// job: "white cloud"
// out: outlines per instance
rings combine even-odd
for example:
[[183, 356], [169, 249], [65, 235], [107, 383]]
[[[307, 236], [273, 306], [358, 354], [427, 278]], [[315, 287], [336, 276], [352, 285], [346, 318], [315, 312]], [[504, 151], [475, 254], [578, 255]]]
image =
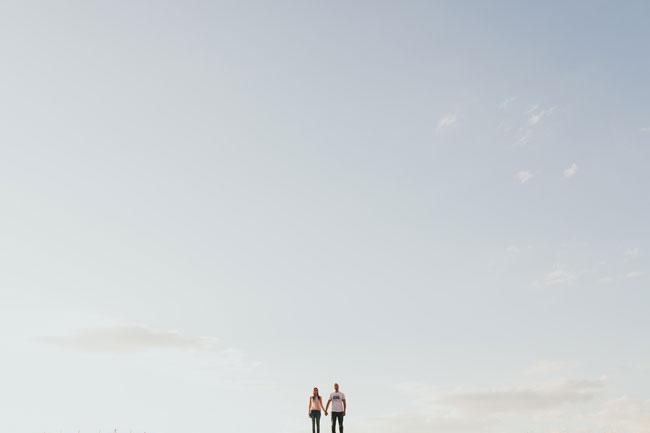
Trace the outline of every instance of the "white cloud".
[[[569, 433], [650, 433], [650, 399], [644, 400], [620, 394], [612, 394], [606, 376], [598, 378], [584, 379], [566, 378], [554, 381], [536, 382], [534, 377], [527, 378], [530, 382], [515, 386], [487, 387], [468, 389], [443, 390], [422, 383], [412, 382], [400, 385], [391, 393], [396, 399], [409, 405], [400, 411], [363, 418], [350, 418], [350, 427], [360, 433], [389, 433], [394, 432], [429, 433], [433, 431], [475, 433], [518, 433], [523, 432], [550, 433], [564, 432]], [[573, 363], [541, 362], [533, 366], [536, 373], [561, 377], [577, 367]]]
[[151, 349], [168, 349], [210, 351], [218, 349], [218, 339], [214, 337], [198, 337], [188, 336], [176, 331], [158, 331], [141, 325], [122, 325], [118, 326], [88, 329], [83, 330], [75, 334], [66, 336], [49, 336], [37, 338], [41, 341], [62, 347], [91, 352], [113, 352], [118, 353], [133, 352]]
[[522, 133], [518, 140], [518, 144], [523, 146], [529, 143], [532, 138], [532, 131], [529, 129], [526, 129], [522, 130]]
[[442, 130], [450, 128], [456, 125], [458, 121], [458, 115], [455, 113], [449, 113], [442, 117], [439, 121], [436, 130], [437, 132], [441, 132]]
[[549, 116], [554, 112], [557, 107], [556, 106], [548, 108], [542, 108], [538, 106], [533, 106], [528, 109], [526, 113], [527, 115], [527, 119], [526, 126], [531, 127], [535, 126], [541, 123], [545, 118]]
[[[399, 390], [404, 394], [404, 399], [412, 402], [412, 409], [388, 415], [365, 420], [354, 430], [364, 433], [406, 431], [413, 433], [428, 433], [432, 431], [479, 433], [487, 432], [514, 433], [533, 430], [540, 433], [553, 433], [559, 431], [568, 431], [577, 424], [592, 430], [597, 424], [594, 420], [594, 414], [602, 410], [602, 397], [605, 392], [605, 378], [593, 380], [566, 380], [529, 385], [488, 389], [482, 388], [467, 390], [443, 391], [424, 385], [411, 384]], [[635, 429], [619, 433], [636, 433]]]
[[626, 274], [626, 278], [631, 279], [637, 278], [643, 276], [645, 273], [642, 271], [632, 271]]
[[606, 401], [603, 405], [602, 409], [595, 415], [595, 421], [602, 426], [607, 426], [608, 431], [623, 432], [631, 432], [646, 433], [650, 432], [650, 400], [641, 401], [625, 395], [620, 397]]
[[518, 128], [518, 133], [517, 144], [523, 146], [528, 144], [532, 139], [534, 135], [534, 130], [539, 128], [545, 119], [551, 115], [557, 108], [557, 106], [546, 108], [536, 105], [531, 107], [524, 112], [525, 117], [523, 125]]
[[520, 183], [523, 184], [527, 182], [533, 178], [534, 176], [532, 172], [528, 170], [521, 170], [514, 174], [515, 179]]
[[520, 249], [520, 248], [514, 245], [511, 245], [506, 248], [506, 250], [507, 252], [513, 254], [519, 254], [521, 250]]
[[568, 370], [573, 368], [575, 365], [568, 363], [564, 362], [552, 361], [541, 361], [532, 365], [524, 370], [524, 374], [528, 376], [546, 376], [550, 374], [554, 374]]
[[604, 380], [573, 380], [533, 387], [504, 388], [487, 390], [459, 391], [440, 397], [441, 404], [454, 406], [464, 412], [500, 414], [508, 413], [537, 412], [558, 408], [570, 403], [584, 402], [592, 399], [604, 388]]
[[507, 109], [507, 108], [511, 103], [515, 102], [518, 98], [517, 96], [513, 96], [506, 99], [501, 103], [499, 105], [499, 109], [503, 110]]
[[561, 269], [556, 269], [546, 274], [544, 278], [544, 285], [559, 285], [570, 284], [574, 282], [577, 278], [577, 274]]
[[640, 132], [645, 133], [646, 133], [650, 132], [650, 127], [642, 127], [641, 129], [640, 127]]
[[626, 250], [624, 254], [627, 260], [633, 260], [639, 257], [640, 250], [638, 247], [634, 247], [627, 250]]
[[579, 167], [574, 161], [569, 167], [565, 169], [563, 173], [565, 178], [569, 179], [573, 177], [577, 174]]

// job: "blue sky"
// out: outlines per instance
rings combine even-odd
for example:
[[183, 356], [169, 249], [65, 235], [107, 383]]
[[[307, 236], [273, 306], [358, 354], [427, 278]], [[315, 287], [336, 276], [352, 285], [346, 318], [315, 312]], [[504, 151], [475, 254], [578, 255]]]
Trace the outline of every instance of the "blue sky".
[[69, 2], [4, 2], [0, 7], [0, 119], [0, 265], [3, 407], [11, 409], [3, 422], [10, 431], [134, 431], [160, 433], [216, 431], [297, 433], [309, 427], [304, 405], [312, 385], [325, 392], [338, 380], [351, 403], [347, 427], [357, 432], [496, 432], [645, 433], [648, 427], [650, 355], [646, 345], [650, 238], [647, 162], [650, 156], [650, 60], [647, 53], [649, 6], [643, 2], [247, 2]]

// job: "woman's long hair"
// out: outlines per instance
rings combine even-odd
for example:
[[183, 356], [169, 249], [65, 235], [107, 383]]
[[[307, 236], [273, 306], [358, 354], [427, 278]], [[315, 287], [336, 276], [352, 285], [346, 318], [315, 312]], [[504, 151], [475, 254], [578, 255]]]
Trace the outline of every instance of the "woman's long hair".
[[320, 400], [322, 399], [319, 393], [319, 391], [317, 387], [314, 387], [313, 390], [314, 391], [316, 392], [316, 396], [315, 397], [312, 391], [312, 399], [314, 398], [318, 398], [316, 399]]

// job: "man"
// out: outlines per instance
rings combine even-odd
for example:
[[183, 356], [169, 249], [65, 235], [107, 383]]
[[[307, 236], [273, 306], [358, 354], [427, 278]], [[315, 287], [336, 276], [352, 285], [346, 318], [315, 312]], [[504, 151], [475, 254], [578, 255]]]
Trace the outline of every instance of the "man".
[[330, 394], [325, 410], [325, 414], [326, 416], [331, 403], [332, 405], [332, 412], [331, 416], [332, 422], [332, 433], [336, 433], [336, 429], [335, 426], [338, 419], [339, 431], [341, 433], [343, 433], [343, 418], [346, 413], [347, 405], [345, 395], [339, 391], [339, 384], [335, 382], [334, 387], [334, 392]]

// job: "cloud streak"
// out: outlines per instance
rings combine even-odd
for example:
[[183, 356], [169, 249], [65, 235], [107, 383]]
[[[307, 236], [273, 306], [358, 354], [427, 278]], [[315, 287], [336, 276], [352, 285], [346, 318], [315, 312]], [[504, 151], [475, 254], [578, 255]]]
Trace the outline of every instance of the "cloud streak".
[[576, 380], [536, 387], [507, 388], [490, 390], [460, 391], [442, 397], [439, 402], [444, 405], [452, 406], [464, 412], [480, 413], [485, 412], [494, 414], [532, 412], [544, 411], [558, 408], [567, 404], [584, 402], [593, 399], [604, 386], [604, 380]]
[[549, 116], [555, 111], [557, 107], [555, 106], [548, 108], [544, 108], [537, 106], [533, 106], [526, 112], [527, 116], [527, 120], [526, 125], [528, 127], [532, 127], [537, 125], [541, 123], [545, 118]]
[[625, 251], [624, 255], [627, 261], [628, 260], [634, 260], [638, 258], [640, 251], [641, 250], [637, 247], [633, 247], [635, 248], [630, 248]]
[[136, 352], [153, 349], [173, 349], [180, 350], [213, 351], [218, 349], [218, 339], [214, 337], [201, 337], [187, 336], [177, 331], [160, 331], [138, 325], [121, 325], [117, 326], [88, 329], [82, 330], [75, 334], [66, 336], [46, 336], [37, 338], [42, 342], [60, 347], [89, 352], [102, 352], [123, 353]]
[[632, 272], [628, 272], [625, 276], [627, 279], [631, 279], [638, 278], [644, 275], [644, 272], [642, 271], [630, 271]]
[[507, 109], [509, 105], [510, 105], [518, 99], [517, 95], [512, 97], [510, 97], [502, 101], [499, 105], [499, 109], [503, 110]]
[[458, 115], [455, 113], [449, 113], [442, 117], [439, 121], [436, 130], [439, 133], [446, 129], [453, 127], [457, 124], [458, 120]]
[[531, 180], [534, 176], [534, 175], [531, 171], [527, 170], [521, 170], [517, 172], [516, 172], [514, 176], [517, 181], [521, 184], [524, 184]]
[[[514, 130], [516, 131], [516, 136], [517, 144], [521, 146], [527, 145], [533, 138], [535, 134], [535, 130], [540, 129], [545, 121], [549, 117], [555, 112], [558, 107], [557, 106], [547, 107], [542, 107], [538, 105], [533, 105], [523, 112], [523, 120], [516, 121], [517, 123], [522, 122], [519, 127], [509, 126], [507, 124], [501, 128], [504, 132], [509, 133]], [[514, 100], [506, 99], [499, 107], [502, 113]]]
[[[477, 433], [488, 432], [512, 433], [521, 431], [522, 421], [539, 432], [548, 433], [556, 431], [566, 431], [567, 426], [573, 425], [574, 417], [589, 408], [596, 408], [594, 413], [599, 413], [599, 399], [606, 392], [605, 379], [593, 380], [568, 380], [516, 387], [505, 387], [490, 389], [461, 389], [449, 392], [442, 392], [425, 385], [409, 384], [400, 390], [416, 403], [411, 410], [365, 421], [366, 429], [360, 429], [363, 433], [372, 432], [386, 433], [396, 431], [408, 431], [414, 433], [427, 433], [432, 431]], [[589, 426], [595, 425], [594, 415], [590, 415]]]

